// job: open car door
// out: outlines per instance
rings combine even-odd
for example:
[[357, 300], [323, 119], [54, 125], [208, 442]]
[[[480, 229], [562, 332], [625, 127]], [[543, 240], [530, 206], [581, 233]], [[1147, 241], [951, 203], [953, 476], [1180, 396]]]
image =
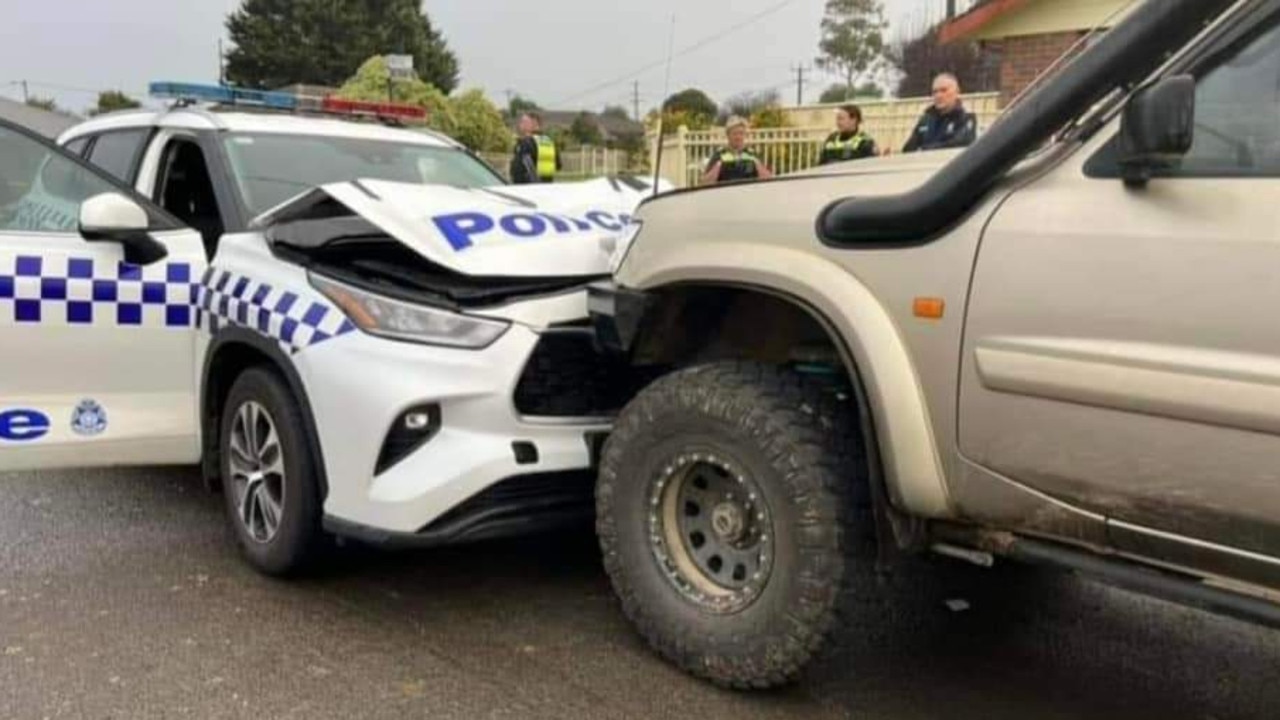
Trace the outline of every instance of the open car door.
[[200, 342], [192, 299], [207, 264], [200, 237], [98, 169], [17, 126], [0, 122], [0, 470], [77, 466], [197, 462], [199, 456], [198, 389]]

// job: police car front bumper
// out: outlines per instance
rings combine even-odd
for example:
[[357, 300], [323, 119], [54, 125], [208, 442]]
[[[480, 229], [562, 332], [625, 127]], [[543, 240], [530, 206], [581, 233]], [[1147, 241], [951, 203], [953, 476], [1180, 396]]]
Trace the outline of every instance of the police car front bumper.
[[[580, 330], [543, 330], [517, 322], [498, 340], [484, 350], [461, 350], [388, 340], [354, 332], [294, 357], [310, 397], [327, 473], [326, 523], [335, 532], [387, 543], [425, 544], [488, 536], [498, 530], [519, 531], [590, 512], [590, 481], [599, 445], [611, 427], [611, 414], [574, 415], [574, 408], [595, 409], [590, 403], [556, 407], [554, 403], [539, 405], [538, 393], [529, 393], [529, 367], [546, 361], [545, 350], [550, 344], [563, 345], [568, 335], [577, 349], [594, 347], [594, 340]], [[409, 414], [417, 414], [416, 426], [431, 425], [426, 438], [387, 464], [387, 446]], [[574, 366], [587, 373], [592, 367], [578, 351]], [[552, 389], [574, 385], [570, 376], [548, 386]], [[459, 522], [458, 513], [474, 513]], [[586, 321], [583, 297], [580, 320]]]

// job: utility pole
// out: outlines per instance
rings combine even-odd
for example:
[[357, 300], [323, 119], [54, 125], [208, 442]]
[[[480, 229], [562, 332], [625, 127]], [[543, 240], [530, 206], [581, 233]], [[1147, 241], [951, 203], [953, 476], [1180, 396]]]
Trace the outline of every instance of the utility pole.
[[797, 73], [797, 96], [796, 105], [798, 107], [803, 105], [803, 91], [805, 83], [805, 74], [808, 69], [802, 66], [798, 66], [792, 69]]
[[640, 111], [640, 105], [639, 82], [636, 80], [633, 84], [633, 105], [634, 117], [637, 122], [641, 122]]

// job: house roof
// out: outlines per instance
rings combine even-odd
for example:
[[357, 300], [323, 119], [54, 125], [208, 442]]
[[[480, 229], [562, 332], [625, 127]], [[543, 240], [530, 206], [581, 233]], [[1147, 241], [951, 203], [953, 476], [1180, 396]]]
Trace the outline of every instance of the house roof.
[[74, 116], [48, 111], [0, 96], [0, 117], [9, 121], [25, 127], [49, 138], [55, 138], [65, 130], [76, 124], [81, 119]]
[[1110, 24], [1126, 9], [1138, 5], [1127, 0], [986, 0], [967, 12], [944, 24], [939, 35], [940, 41], [946, 43], [962, 40], [992, 40], [1010, 37], [1083, 31]]
[[1030, 0], [992, 0], [984, 2], [946, 23], [940, 31], [939, 40], [943, 43], [949, 43], [959, 39], [970, 38], [995, 21], [1027, 5]]

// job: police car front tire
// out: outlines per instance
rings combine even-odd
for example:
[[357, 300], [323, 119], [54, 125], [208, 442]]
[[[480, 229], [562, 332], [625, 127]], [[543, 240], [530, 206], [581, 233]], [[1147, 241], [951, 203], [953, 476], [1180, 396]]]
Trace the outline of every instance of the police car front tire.
[[261, 572], [275, 576], [293, 575], [310, 567], [324, 542], [318, 487], [312, 453], [303, 430], [305, 423], [298, 405], [280, 374], [261, 366], [244, 371], [233, 384], [223, 408], [220, 432], [221, 466], [225, 504], [230, 524], [242, 554]]

